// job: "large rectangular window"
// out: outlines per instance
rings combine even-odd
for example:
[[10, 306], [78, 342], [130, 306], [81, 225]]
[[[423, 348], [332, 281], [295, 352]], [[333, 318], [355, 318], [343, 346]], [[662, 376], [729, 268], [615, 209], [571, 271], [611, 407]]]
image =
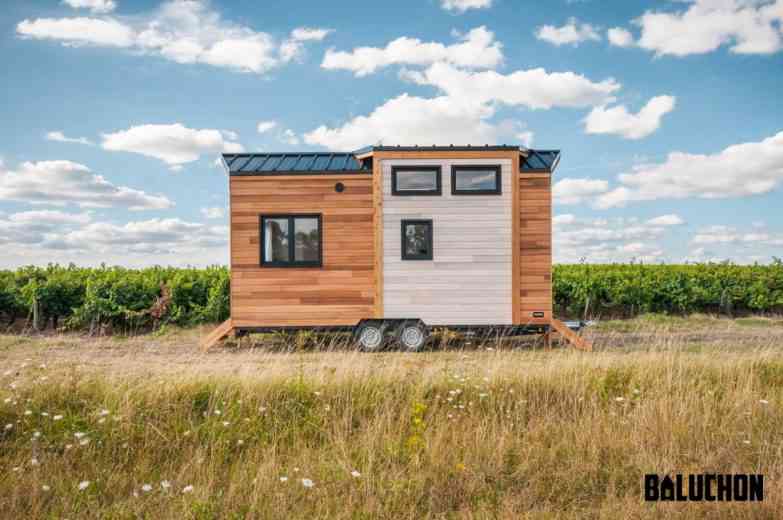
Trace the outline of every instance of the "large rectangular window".
[[260, 215], [260, 222], [261, 265], [267, 267], [321, 267], [322, 261], [321, 214], [312, 215]]
[[392, 195], [441, 195], [441, 166], [392, 166]]
[[401, 260], [433, 260], [433, 225], [432, 220], [402, 220], [402, 242], [401, 246], [402, 250]]
[[498, 165], [453, 165], [451, 173], [451, 193], [454, 195], [486, 195], [501, 194], [501, 167]]

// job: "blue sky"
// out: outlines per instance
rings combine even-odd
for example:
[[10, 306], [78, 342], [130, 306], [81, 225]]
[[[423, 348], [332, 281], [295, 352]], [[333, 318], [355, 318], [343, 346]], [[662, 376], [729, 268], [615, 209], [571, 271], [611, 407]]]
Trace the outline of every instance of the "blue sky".
[[556, 260], [675, 262], [730, 259], [737, 262], [766, 262], [783, 249], [781, 212], [783, 172], [783, 0], [712, 0], [656, 2], [554, 0], [546, 5], [518, 0], [427, 0], [388, 2], [200, 1], [32, 0], [5, 3], [0, 15], [0, 53], [4, 71], [0, 129], [0, 268], [52, 262], [199, 265], [227, 262], [226, 174], [214, 163], [221, 151], [351, 150], [365, 144], [521, 144], [564, 151], [556, 177]]

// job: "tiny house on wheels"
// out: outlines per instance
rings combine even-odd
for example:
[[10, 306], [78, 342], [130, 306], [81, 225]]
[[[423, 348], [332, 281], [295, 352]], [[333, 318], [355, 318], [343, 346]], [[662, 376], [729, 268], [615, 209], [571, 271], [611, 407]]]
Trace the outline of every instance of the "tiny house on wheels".
[[204, 344], [210, 346], [229, 334], [303, 328], [351, 330], [363, 350], [378, 350], [393, 340], [409, 351], [422, 348], [431, 326], [459, 329], [499, 328], [512, 333], [547, 333], [559, 324], [552, 315], [552, 216], [551, 177], [560, 159], [559, 150], [533, 150], [517, 146], [449, 146], [373, 146], [349, 153], [281, 153], [223, 154], [229, 180], [230, 222], [231, 318], [206, 338]]

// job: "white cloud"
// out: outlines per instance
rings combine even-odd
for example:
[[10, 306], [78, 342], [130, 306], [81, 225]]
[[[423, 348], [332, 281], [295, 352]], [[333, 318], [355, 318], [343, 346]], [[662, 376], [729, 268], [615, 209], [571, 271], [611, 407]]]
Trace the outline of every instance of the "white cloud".
[[570, 215], [563, 215], [563, 221], [559, 223], [556, 216], [553, 239], [556, 262], [575, 262], [583, 259], [589, 262], [627, 262], [633, 260], [652, 262], [663, 259], [664, 251], [659, 241], [666, 237], [668, 227], [639, 222], [637, 218], [619, 218], [610, 220], [598, 219], [585, 219], [579, 222]]
[[81, 213], [75, 214], [49, 210], [41, 211], [28, 211], [12, 214], [5, 218], [0, 218], [0, 244], [6, 246], [33, 245], [44, 245], [51, 241], [52, 234], [84, 225], [90, 222], [91, 218], [90, 213]]
[[102, 134], [102, 147], [107, 150], [132, 152], [159, 159], [171, 166], [176, 166], [198, 160], [202, 154], [221, 152], [238, 153], [243, 151], [243, 147], [238, 143], [226, 140], [224, 132], [213, 129], [190, 129], [177, 122], [176, 124], [152, 124], [135, 126], [114, 133]]
[[674, 214], [667, 214], [656, 217], [647, 221], [647, 224], [654, 226], [675, 226], [682, 225], [686, 222], [678, 215]]
[[556, 27], [552, 25], [545, 25], [538, 28], [535, 32], [536, 38], [546, 41], [554, 45], [559, 46], [569, 44], [577, 46], [581, 43], [589, 40], [596, 41], [600, 41], [601, 37], [596, 28], [590, 24], [584, 23], [580, 23], [574, 18], [569, 18], [568, 22], [563, 27]]
[[68, 160], [55, 161], [24, 162], [15, 170], [0, 169], [0, 199], [14, 200], [38, 204], [60, 205], [73, 204], [83, 207], [124, 207], [132, 210], [153, 209], [166, 209], [175, 205], [164, 195], [151, 195], [142, 191], [123, 186], [116, 186], [99, 175], [93, 174], [88, 167]]
[[298, 41], [321, 41], [334, 31], [332, 29], [305, 27], [297, 27], [291, 33], [291, 39]]
[[414, 71], [404, 71], [403, 77], [418, 84], [435, 86], [456, 100], [465, 103], [476, 103], [497, 102], [513, 106], [522, 106], [534, 109], [548, 109], [554, 107], [585, 107], [606, 103], [613, 100], [612, 94], [620, 89], [621, 85], [611, 78], [596, 83], [582, 75], [571, 72], [548, 72], [542, 68], [519, 70], [507, 75], [492, 71], [473, 72], [462, 70], [445, 63], [435, 63], [422, 72]]
[[273, 129], [277, 126], [277, 122], [273, 121], [269, 120], [271, 121], [260, 121], [257, 126], [257, 131], [262, 134], [267, 132]]
[[116, 4], [114, 0], [63, 0], [62, 3], [76, 9], [88, 9], [93, 13], [109, 13], [116, 9]]
[[201, 214], [208, 219], [219, 219], [225, 217], [225, 212], [224, 208], [220, 207], [205, 207], [200, 209]]
[[385, 48], [371, 47], [358, 47], [349, 52], [343, 51], [327, 50], [321, 65], [324, 69], [337, 69], [350, 70], [357, 76], [366, 76], [382, 68], [395, 64], [424, 66], [439, 62], [444, 62], [462, 67], [477, 68], [493, 68], [503, 61], [502, 44], [494, 40], [494, 34], [482, 26], [471, 30], [460, 38], [460, 42], [448, 46], [437, 42], [423, 42], [417, 38], [401, 37], [392, 41]]
[[295, 37], [279, 42], [268, 33], [258, 31], [222, 19], [219, 13], [211, 9], [208, 0], [171, 0], [162, 4], [152, 12], [125, 18], [121, 20], [108, 17], [78, 18], [42, 18], [31, 20], [24, 20], [17, 25], [17, 34], [27, 38], [55, 40], [69, 46], [82, 45], [108, 46], [128, 48], [142, 54], [153, 54], [178, 63], [187, 64], [201, 63], [245, 72], [264, 73], [299, 56], [302, 50], [302, 42], [317, 40], [328, 34], [328, 30], [301, 28], [294, 30]]
[[46, 134], [46, 139], [52, 141], [81, 144], [91, 146], [95, 144], [88, 139], [84, 137], [72, 138], [66, 136], [60, 131], [51, 131]]
[[291, 129], [287, 129], [281, 133], [279, 137], [281, 141], [289, 145], [298, 145], [300, 142], [299, 137]]
[[773, 191], [783, 180], [783, 131], [762, 141], [732, 145], [717, 153], [709, 155], [671, 152], [664, 163], [636, 165], [631, 173], [621, 174], [618, 178], [621, 185], [600, 197], [597, 206], [603, 208], [622, 206], [632, 201], [667, 199], [679, 199], [693, 197], [712, 199], [756, 195]]
[[484, 121], [495, 113], [491, 107], [475, 103], [460, 103], [449, 97], [445, 96], [428, 99], [403, 94], [388, 101], [376, 108], [368, 116], [358, 116], [336, 128], [321, 126], [303, 135], [305, 142], [312, 145], [320, 145], [335, 150], [353, 150], [370, 143], [382, 142], [386, 144], [456, 143], [463, 144], [481, 144], [498, 142], [499, 127]]
[[556, 183], [553, 188], [553, 197], [556, 204], [567, 205], [578, 204], [590, 200], [608, 191], [609, 187], [608, 181], [604, 180], [585, 178], [563, 178]]
[[527, 148], [532, 147], [534, 138], [534, 132], [526, 130], [524, 131], [518, 132], [515, 136], [521, 145]]
[[470, 9], [491, 8], [493, 0], [441, 0], [441, 7], [446, 10], [451, 11], [455, 11], [459, 13], [463, 13]]
[[692, 238], [691, 243], [698, 245], [732, 245], [744, 248], [752, 248], [762, 246], [779, 246], [783, 245], [783, 233], [758, 232], [760, 231], [747, 232], [739, 230], [735, 227], [720, 225], [714, 225], [699, 230]]
[[630, 47], [634, 45], [634, 39], [632, 33], [626, 29], [618, 27], [608, 29], [607, 34], [607, 38], [611, 45], [622, 47]]
[[60, 19], [46, 18], [41, 18], [33, 20], [24, 20], [18, 24], [16, 29], [19, 36], [36, 39], [46, 39], [57, 40], [68, 46], [77, 46], [90, 44], [98, 46], [131, 47], [134, 43], [135, 34], [131, 28], [116, 20], [108, 18], [103, 19], [77, 17]]
[[783, 34], [780, 29], [783, 18], [783, 0], [768, 1], [746, 0], [696, 0], [688, 3], [688, 9], [672, 12], [648, 11], [633, 22], [642, 29], [638, 45], [659, 55], [683, 56], [711, 52], [723, 45], [728, 45], [731, 52], [739, 54], [768, 54], [776, 52], [783, 48]]
[[643, 108], [636, 114], [629, 113], [624, 104], [613, 107], [600, 106], [593, 108], [585, 119], [585, 132], [589, 134], [612, 134], [619, 135], [627, 139], [640, 139], [650, 135], [660, 127], [662, 117], [674, 109], [676, 101], [676, 97], [663, 95], [651, 98]]
[[560, 214], [562, 215], [557, 215], [553, 217], [553, 222], [554, 226], [562, 226], [574, 224], [576, 221], [576, 217], [572, 214]]

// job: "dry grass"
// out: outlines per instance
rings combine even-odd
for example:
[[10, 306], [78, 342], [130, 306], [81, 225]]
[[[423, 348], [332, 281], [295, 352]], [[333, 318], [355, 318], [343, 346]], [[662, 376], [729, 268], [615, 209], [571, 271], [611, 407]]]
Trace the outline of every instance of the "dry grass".
[[[256, 339], [257, 349], [226, 350], [204, 355], [194, 347], [200, 331], [175, 331], [168, 335], [90, 340], [74, 336], [42, 338], [0, 336], [0, 517], [15, 518], [455, 518], [591, 518], [634, 518], [726, 516], [780, 518], [783, 504], [783, 328], [765, 323], [743, 324], [727, 320], [683, 324], [642, 321], [602, 326], [593, 334], [600, 351], [589, 355], [560, 348], [552, 351], [521, 349], [515, 343], [485, 344], [479, 348], [418, 354], [388, 353], [368, 356], [350, 351], [281, 353], [278, 338]], [[753, 504], [645, 504], [641, 497], [642, 475], [648, 473], [742, 472], [766, 474], [765, 502]]]

